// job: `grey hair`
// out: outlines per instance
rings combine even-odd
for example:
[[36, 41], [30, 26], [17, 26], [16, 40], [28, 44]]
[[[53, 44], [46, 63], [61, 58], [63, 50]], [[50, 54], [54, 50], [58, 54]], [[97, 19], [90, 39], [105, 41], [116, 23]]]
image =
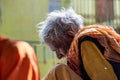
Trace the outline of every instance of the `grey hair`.
[[[39, 31], [38, 29], [39, 35], [39, 37], [43, 40], [50, 35], [52, 35], [53, 40], [55, 35], [57, 36], [62, 34], [58, 34], [58, 30], [61, 30], [62, 29], [63, 31], [66, 27], [67, 29], [66, 25], [71, 24], [76, 25], [77, 28], [82, 28], [83, 26], [83, 17], [79, 15], [76, 13], [75, 12], [72, 8], [66, 10], [65, 9], [53, 11], [54, 12], [49, 13], [45, 21], [39, 23], [38, 25]], [[55, 29], [56, 27], [57, 29], [57, 30]], [[62, 28], [57, 28], [60, 27]], [[53, 35], [54, 33], [54, 37]]]

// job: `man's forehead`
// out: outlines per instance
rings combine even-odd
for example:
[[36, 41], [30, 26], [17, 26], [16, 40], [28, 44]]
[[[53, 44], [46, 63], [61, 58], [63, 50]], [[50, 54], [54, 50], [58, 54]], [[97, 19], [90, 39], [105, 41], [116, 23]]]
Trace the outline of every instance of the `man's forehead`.
[[56, 49], [55, 45], [51, 42], [53, 41], [46, 41], [46, 43], [50, 48], [52, 51], [55, 51]]

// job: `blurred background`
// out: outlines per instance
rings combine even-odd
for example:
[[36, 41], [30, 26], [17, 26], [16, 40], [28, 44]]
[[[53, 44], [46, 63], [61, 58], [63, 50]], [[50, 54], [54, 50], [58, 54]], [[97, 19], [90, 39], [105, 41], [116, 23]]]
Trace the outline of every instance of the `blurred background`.
[[104, 25], [111, 26], [119, 33], [120, 33], [120, 4], [120, 0], [0, 0], [0, 35], [7, 36], [5, 37], [11, 38], [17, 40], [23, 40], [28, 42], [34, 49], [36, 53], [37, 58], [38, 58], [41, 76], [42, 77], [48, 72], [51, 67], [59, 61], [56, 57], [56, 55], [52, 52], [49, 49], [44, 43], [40, 44], [40, 40], [38, 36], [38, 29], [36, 25], [37, 24], [46, 18], [46, 15], [50, 12], [55, 10], [59, 10], [64, 7], [64, 8], [68, 9], [66, 8], [72, 7], [76, 12], [84, 17], [84, 25], [100, 24]]

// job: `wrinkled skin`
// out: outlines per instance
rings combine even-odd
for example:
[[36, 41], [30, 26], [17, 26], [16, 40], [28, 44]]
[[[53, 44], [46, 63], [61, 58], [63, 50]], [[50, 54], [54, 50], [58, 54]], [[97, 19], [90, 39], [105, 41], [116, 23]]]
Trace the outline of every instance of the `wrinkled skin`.
[[66, 51], [60, 47], [59, 48], [48, 42], [46, 42], [48, 46], [49, 46], [51, 50], [55, 52], [58, 59], [62, 59], [60, 58], [65, 57]]
[[[70, 47], [70, 46], [75, 34], [75, 32], [68, 32], [68, 34], [62, 36], [65, 36], [65, 39], [60, 42], [56, 40], [58, 39], [54, 39], [54, 41], [53, 42], [50, 38], [46, 38], [45, 41], [45, 42], [49, 47], [52, 51], [55, 51], [57, 58], [60, 59], [66, 56], [67, 53]], [[74, 34], [73, 35], [73, 33], [74, 33]]]

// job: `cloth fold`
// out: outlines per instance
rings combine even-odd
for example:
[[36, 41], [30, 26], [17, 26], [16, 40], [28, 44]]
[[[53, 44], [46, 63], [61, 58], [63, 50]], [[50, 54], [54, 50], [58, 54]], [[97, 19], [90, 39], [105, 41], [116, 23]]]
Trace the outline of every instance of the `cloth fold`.
[[61, 63], [57, 64], [48, 72], [49, 73], [45, 75], [47, 76], [43, 76], [45, 77], [41, 80], [82, 80], [82, 78], [73, 71], [66, 65]]
[[78, 48], [79, 43], [84, 37], [89, 36], [97, 39], [98, 42], [105, 48], [104, 53], [104, 55], [103, 55], [105, 59], [107, 59], [111, 61], [114, 61], [120, 63], [120, 35], [117, 33], [115, 31], [112, 27], [103, 26], [99, 25], [91, 25], [80, 29], [78, 33], [76, 34], [74, 39], [72, 43], [71, 44], [70, 49], [67, 55], [67, 60], [68, 64], [77, 74], [81, 75], [81, 71], [80, 71], [79, 67], [81, 64], [81, 62], [79, 58], [79, 54], [80, 54], [82, 53], [79, 53], [79, 49], [81, 48]]
[[0, 80], [40, 80], [40, 76], [38, 67], [38, 63], [35, 53], [33, 49], [27, 42], [21, 41], [17, 41], [13, 40], [0, 36]]

